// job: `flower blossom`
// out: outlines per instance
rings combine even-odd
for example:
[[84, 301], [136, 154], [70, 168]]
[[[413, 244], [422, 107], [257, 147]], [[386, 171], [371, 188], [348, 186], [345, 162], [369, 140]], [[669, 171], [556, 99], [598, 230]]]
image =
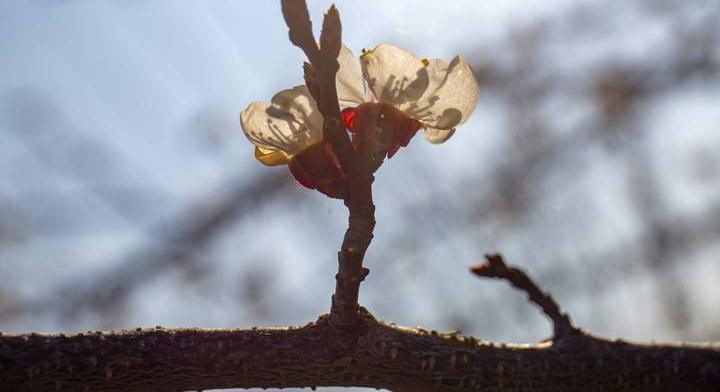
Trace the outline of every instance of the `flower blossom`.
[[[425, 138], [432, 143], [443, 143], [453, 135], [456, 128], [467, 120], [475, 109], [479, 95], [479, 87], [470, 67], [459, 55], [448, 63], [438, 59], [419, 59], [407, 51], [384, 43], [371, 50], [364, 50], [359, 62], [347, 47], [343, 46], [338, 57], [339, 69], [336, 76], [336, 87], [339, 102], [342, 108], [341, 117], [353, 138], [353, 147], [367, 134], [366, 130], [382, 117], [386, 129], [393, 132], [393, 139], [387, 151], [388, 158], [392, 157], [400, 147], [405, 147], [420, 128], [424, 129]], [[246, 136], [255, 146], [255, 156], [261, 163], [271, 166], [287, 164], [295, 178], [306, 187], [316, 189], [332, 197], [343, 198], [346, 178], [329, 141], [323, 140], [323, 119], [316, 103], [305, 85], [278, 92], [269, 103], [252, 102], [240, 116], [240, 122]]]

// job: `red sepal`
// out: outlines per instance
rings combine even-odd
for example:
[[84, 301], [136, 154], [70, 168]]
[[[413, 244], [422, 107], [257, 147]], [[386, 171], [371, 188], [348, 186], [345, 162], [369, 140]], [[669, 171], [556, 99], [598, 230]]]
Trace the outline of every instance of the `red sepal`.
[[410, 142], [414, 136], [415, 136], [421, 125], [417, 120], [411, 119], [408, 118], [407, 124], [403, 127], [394, 129], [395, 139], [388, 149], [387, 156], [389, 160], [394, 155], [398, 151], [400, 147], [406, 147]]
[[331, 143], [324, 141], [315, 144], [307, 148], [295, 156], [288, 165], [290, 171], [298, 182], [305, 187], [309, 189], [316, 189], [330, 197], [344, 199], [346, 184], [346, 177], [332, 148]]

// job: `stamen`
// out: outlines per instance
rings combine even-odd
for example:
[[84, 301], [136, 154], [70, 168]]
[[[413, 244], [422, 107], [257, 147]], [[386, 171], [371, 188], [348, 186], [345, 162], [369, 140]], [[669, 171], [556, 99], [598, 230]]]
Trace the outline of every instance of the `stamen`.
[[421, 58], [421, 62], [425, 68], [426, 67], [430, 64], [430, 62], [427, 58], [423, 58], [422, 60]]

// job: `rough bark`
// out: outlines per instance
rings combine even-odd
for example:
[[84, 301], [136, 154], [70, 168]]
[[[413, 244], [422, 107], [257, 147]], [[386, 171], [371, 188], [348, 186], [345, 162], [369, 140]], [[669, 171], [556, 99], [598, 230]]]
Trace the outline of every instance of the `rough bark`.
[[573, 335], [554, 341], [528, 345], [499, 345], [453, 334], [387, 325], [361, 310], [359, 329], [339, 328], [325, 317], [302, 327], [204, 330], [200, 329], [153, 329], [132, 331], [92, 332], [73, 335], [7, 335], [0, 337], [0, 391], [181, 391], [226, 388], [335, 386], [371, 387], [403, 391], [720, 391], [720, 345], [647, 345], [605, 340], [582, 334]]

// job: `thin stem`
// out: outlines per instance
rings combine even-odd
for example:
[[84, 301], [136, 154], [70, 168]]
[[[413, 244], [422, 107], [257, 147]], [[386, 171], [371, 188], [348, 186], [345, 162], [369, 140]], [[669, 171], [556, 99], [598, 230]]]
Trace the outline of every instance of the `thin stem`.
[[[373, 122], [362, 132], [375, 132], [379, 137], [366, 139], [354, 150], [341, 119], [335, 81], [336, 74], [339, 67], [337, 59], [341, 46], [341, 26], [339, 14], [334, 6], [329, 9], [324, 18], [319, 46], [314, 38], [305, 0], [282, 0], [283, 15], [289, 28], [289, 34], [291, 42], [302, 49], [307, 55], [309, 62], [304, 64], [305, 79], [324, 119], [324, 136], [330, 141], [344, 171], [347, 177], [348, 188], [346, 193], [345, 202], [349, 212], [349, 224], [338, 257], [338, 272], [336, 276], [336, 289], [332, 299], [330, 318], [332, 323], [342, 326], [356, 325], [360, 320], [358, 314], [358, 297], [360, 284], [369, 272], [363, 265], [364, 255], [372, 239], [375, 222], [375, 208], [372, 198], [373, 173], [382, 161], [390, 139], [383, 137], [382, 125]], [[382, 113], [378, 107], [377, 114]]]
[[397, 125], [391, 121], [386, 121], [397, 110], [385, 104], [367, 103], [358, 107], [354, 129], [359, 134], [364, 135], [356, 149], [348, 178], [349, 188], [345, 203], [349, 211], [349, 223], [339, 255], [339, 268], [336, 277], [336, 288], [330, 313], [331, 321], [343, 326], [353, 325], [359, 323], [358, 308], [358, 296], [360, 284], [370, 271], [363, 266], [364, 255], [372, 240], [375, 223], [375, 207], [373, 203], [372, 192], [373, 174], [381, 164], [394, 138], [392, 128]]
[[349, 222], [338, 257], [338, 272], [336, 276], [336, 288], [332, 300], [330, 316], [332, 322], [344, 326], [354, 325], [359, 321], [358, 312], [359, 308], [358, 299], [360, 284], [370, 271], [362, 266], [365, 253], [373, 237], [373, 231], [375, 224], [375, 219], [374, 215], [375, 209], [372, 199], [372, 184], [373, 178], [371, 174], [369, 178], [355, 177], [351, 182], [346, 204], [349, 210]]

